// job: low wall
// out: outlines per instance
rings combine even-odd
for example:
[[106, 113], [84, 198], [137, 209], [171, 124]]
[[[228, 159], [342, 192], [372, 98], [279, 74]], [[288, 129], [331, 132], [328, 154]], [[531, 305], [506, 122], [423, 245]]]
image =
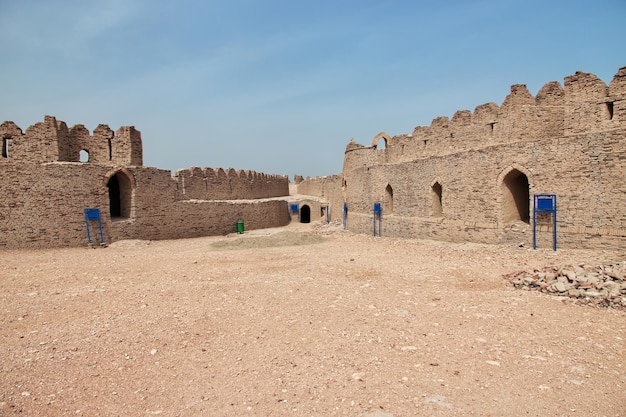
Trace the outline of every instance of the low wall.
[[[33, 163], [14, 163], [4, 160], [0, 169], [0, 248], [43, 248], [87, 245], [87, 235], [83, 208], [100, 208], [105, 243], [123, 239], [169, 239], [227, 234], [234, 231], [237, 221], [243, 221], [247, 230], [284, 226], [290, 221], [287, 201], [266, 199], [232, 201], [184, 199], [178, 192], [176, 180], [172, 178], [169, 171], [146, 167], [125, 167], [63, 162], [41, 164]], [[129, 177], [131, 188], [128, 192], [130, 214], [125, 218], [111, 218], [111, 201], [107, 182], [112, 175], [120, 172]], [[96, 222], [91, 222], [92, 238], [96, 238], [99, 234]]]

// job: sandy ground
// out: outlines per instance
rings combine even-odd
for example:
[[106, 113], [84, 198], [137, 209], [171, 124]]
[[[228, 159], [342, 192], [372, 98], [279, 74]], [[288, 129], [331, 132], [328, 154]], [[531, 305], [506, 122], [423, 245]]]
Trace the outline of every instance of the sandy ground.
[[569, 264], [605, 264], [626, 260], [624, 253], [575, 250], [531, 250], [524, 248], [404, 240], [355, 235], [332, 226], [291, 225], [286, 228], [251, 232], [240, 235], [160, 242], [127, 241], [96, 249], [79, 248], [38, 251], [2, 251], [0, 278], [0, 415], [38, 416], [360, 416], [626, 416], [626, 312], [574, 305], [564, 299], [512, 289], [501, 275], [529, 268]]

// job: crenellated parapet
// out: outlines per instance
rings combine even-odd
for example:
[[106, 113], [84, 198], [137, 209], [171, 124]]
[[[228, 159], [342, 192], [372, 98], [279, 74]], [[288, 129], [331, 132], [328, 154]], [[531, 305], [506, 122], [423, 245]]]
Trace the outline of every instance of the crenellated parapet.
[[91, 135], [89, 131], [83, 124], [78, 124], [68, 129], [66, 124], [52, 116], [45, 116], [44, 121], [35, 124], [27, 128], [25, 133], [13, 122], [5, 122], [0, 125], [0, 137], [2, 141], [2, 159], [18, 163], [23, 162], [39, 163], [58, 162], [87, 162], [93, 164], [143, 166], [143, 158], [141, 133], [132, 126], [122, 127], [115, 132], [106, 125], [100, 124]]
[[[626, 118], [626, 67], [622, 67], [608, 86], [593, 74], [578, 71], [573, 75], [564, 78], [563, 86], [557, 81], [547, 82], [534, 97], [524, 84], [514, 84], [500, 106], [495, 103], [488, 103], [477, 106], [474, 111], [458, 110], [451, 119], [443, 115], [432, 120], [430, 126], [417, 126], [412, 133], [392, 137], [384, 151], [374, 143], [370, 146], [363, 146], [351, 141], [346, 148], [346, 159], [357, 165], [393, 163], [470, 151], [493, 146], [560, 138], [576, 135], [623, 129]], [[380, 135], [373, 138], [376, 143]]]
[[[417, 126], [412, 133], [390, 137], [377, 134], [369, 147], [351, 140], [345, 149], [340, 196], [330, 203], [336, 207], [345, 204], [344, 222], [350, 230], [362, 233], [372, 233], [372, 212], [375, 202], [382, 208], [382, 229], [387, 236], [413, 237], [464, 242], [534, 244], [534, 231], [541, 246], [556, 233], [560, 244], [568, 247], [623, 248], [626, 235], [626, 122], [626, 67], [622, 67], [608, 86], [593, 74], [579, 72], [564, 78], [564, 83], [547, 82], [534, 97], [522, 83], [513, 85], [501, 105], [489, 102], [478, 106], [473, 111], [459, 110], [450, 118], [443, 116], [435, 118], [429, 126]], [[534, 197], [541, 194], [557, 196], [558, 220], [555, 226], [546, 224], [543, 217], [534, 217]], [[309, 186], [309, 190], [319, 195], [326, 188]], [[383, 137], [388, 145], [384, 148], [378, 146]]]
[[181, 199], [210, 200], [237, 200], [267, 198], [285, 196], [289, 195], [289, 181], [287, 176], [281, 175], [271, 175], [250, 170], [236, 170], [232, 168], [227, 169], [204, 167], [206, 168], [190, 167], [192, 168], [177, 170], [174, 176]]

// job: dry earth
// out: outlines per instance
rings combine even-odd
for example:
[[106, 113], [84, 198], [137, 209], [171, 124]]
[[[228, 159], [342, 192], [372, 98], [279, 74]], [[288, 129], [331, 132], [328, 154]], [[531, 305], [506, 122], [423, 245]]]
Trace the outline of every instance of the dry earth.
[[293, 225], [284, 229], [249, 232], [243, 235], [157, 242], [125, 241], [100, 249], [75, 248], [39, 251], [3, 251], [0, 278], [0, 415], [40, 416], [371, 416], [626, 416], [626, 312], [577, 305], [555, 297], [512, 289], [501, 275], [528, 268], [568, 264], [606, 264], [626, 260], [624, 253], [576, 250], [551, 250], [405, 240], [357, 235], [332, 227]]

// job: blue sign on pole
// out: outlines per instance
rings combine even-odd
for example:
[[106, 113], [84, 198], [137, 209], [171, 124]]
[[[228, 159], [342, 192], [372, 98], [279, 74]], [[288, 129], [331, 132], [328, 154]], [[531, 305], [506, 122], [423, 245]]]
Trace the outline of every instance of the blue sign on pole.
[[99, 208], [84, 208], [84, 212], [86, 224], [88, 239], [88, 243], [91, 244], [91, 236], [89, 224], [90, 221], [97, 221], [99, 225], [100, 239], [100, 244], [104, 246], [104, 241], [102, 228], [101, 217]]
[[556, 230], [557, 222], [557, 203], [556, 194], [535, 194], [534, 197], [533, 224], [533, 249], [536, 250], [537, 244], [536, 240], [537, 230], [536, 232], [537, 224], [537, 213], [548, 213], [552, 215], [553, 225], [552, 227], [553, 231], [553, 250], [557, 251], [557, 234]]
[[381, 214], [382, 210], [380, 202], [375, 202], [374, 205], [374, 214], [373, 235], [376, 236], [377, 234], [377, 219], [378, 221], [378, 236], [381, 236]]

